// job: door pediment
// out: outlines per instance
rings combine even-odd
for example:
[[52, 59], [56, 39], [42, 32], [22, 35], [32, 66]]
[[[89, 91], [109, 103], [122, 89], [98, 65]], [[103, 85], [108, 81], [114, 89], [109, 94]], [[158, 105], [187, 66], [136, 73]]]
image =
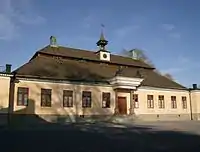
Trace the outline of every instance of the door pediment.
[[134, 89], [135, 91], [136, 87], [138, 87], [144, 79], [140, 78], [133, 78], [127, 77], [117, 76], [115, 77], [111, 79], [110, 78], [110, 83], [113, 87], [115, 89]]

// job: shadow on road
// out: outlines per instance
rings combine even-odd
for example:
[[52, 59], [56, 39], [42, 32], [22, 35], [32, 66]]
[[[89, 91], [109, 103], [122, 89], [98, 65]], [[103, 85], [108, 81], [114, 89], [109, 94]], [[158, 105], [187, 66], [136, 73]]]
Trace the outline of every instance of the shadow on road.
[[[120, 152], [134, 152], [132, 151], [141, 152], [147, 152], [160, 151], [164, 152], [168, 151], [173, 152], [179, 152], [194, 151], [196, 152], [200, 150], [200, 136], [173, 131], [159, 131], [151, 128], [134, 125], [130, 126], [126, 125], [122, 125], [111, 123], [106, 122], [106, 123], [101, 122], [91, 123], [78, 123], [62, 124], [60, 120], [58, 122], [52, 123], [46, 121], [35, 114], [31, 115], [30, 114], [22, 115], [31, 109], [26, 108], [16, 112], [11, 116], [9, 120], [9, 125], [0, 127], [0, 135], [1, 151], [6, 151], [11, 152], [15, 151], [24, 152], [36, 152], [40, 151], [47, 152], [65, 152]], [[30, 110], [34, 113], [34, 109]], [[5, 118], [5, 116], [1, 118]]]
[[[1, 128], [0, 134], [1, 138], [1, 144], [4, 151], [18, 151], [22, 152], [39, 151], [44, 151], [51, 152], [55, 151], [84, 152], [110, 152], [127, 151], [125, 152], [134, 151], [151, 151], [174, 151], [172, 152], [181, 151], [189, 151], [193, 150], [196, 151], [200, 150], [200, 137], [196, 135], [184, 134], [184, 133], [169, 131], [156, 131], [150, 128], [144, 127], [134, 127], [123, 125], [124, 126], [111, 123], [96, 123], [92, 124], [88, 123], [64, 124], [66, 125], [48, 123], [36, 116], [35, 115], [34, 122], [35, 122], [37, 118], [40, 123], [32, 125], [27, 125], [20, 122], [16, 126], [12, 124], [10, 127]], [[32, 117], [26, 118], [27, 119], [33, 119], [33, 115]]]

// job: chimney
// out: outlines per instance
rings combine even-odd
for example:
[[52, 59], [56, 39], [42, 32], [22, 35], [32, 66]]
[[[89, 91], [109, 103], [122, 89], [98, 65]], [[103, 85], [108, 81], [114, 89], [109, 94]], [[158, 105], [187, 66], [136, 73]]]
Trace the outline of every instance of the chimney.
[[193, 89], [196, 90], [197, 88], [197, 84], [193, 84]]
[[6, 73], [11, 73], [11, 66], [13, 65], [9, 64], [6, 64]]
[[134, 49], [130, 51], [132, 59], [133, 59], [137, 60], [138, 58], [138, 56], [135, 50], [136, 49]]
[[58, 47], [57, 42], [57, 40], [55, 36], [51, 36], [50, 39], [50, 46], [53, 47]]

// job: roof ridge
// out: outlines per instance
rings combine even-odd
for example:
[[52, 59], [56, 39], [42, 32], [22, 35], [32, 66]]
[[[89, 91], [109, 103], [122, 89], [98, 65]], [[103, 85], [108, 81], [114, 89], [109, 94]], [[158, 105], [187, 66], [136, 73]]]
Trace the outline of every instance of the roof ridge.
[[[58, 46], [59, 49], [59, 47], [67, 49], [72, 49], [78, 51], [83, 51], [92, 53], [92, 52], [96, 53], [95, 50], [88, 50], [80, 48], [68, 47], [64, 46], [60, 45], [62, 46]], [[144, 62], [142, 60], [138, 60], [133, 58], [124, 56], [119, 54], [111, 53], [111, 55], [112, 55], [125, 58], [131, 59], [135, 61]], [[52, 47], [49, 45], [47, 45], [47, 46], [43, 48], [40, 50], [39, 51], [39, 52], [43, 50], [48, 47]], [[98, 51], [97, 49], [96, 51]]]
[[[77, 48], [62, 46], [60, 46], [56, 48], [52, 48], [52, 47], [48, 45], [49, 46], [47, 46], [36, 52], [36, 54], [31, 58], [34, 58], [38, 53], [41, 54], [43, 53], [58, 56], [60, 56], [72, 58], [82, 58], [86, 60], [102, 62], [106, 62], [105, 61], [101, 61], [98, 56], [97, 56], [95, 51], [82, 49], [81, 48]], [[112, 54], [111, 52], [111, 59], [110, 63], [113, 64], [120, 64], [126, 66], [131, 66], [140, 67], [144, 68], [155, 69], [155, 68], [144, 62], [140, 60], [135, 60], [131, 58], [118, 55], [119, 54]]]

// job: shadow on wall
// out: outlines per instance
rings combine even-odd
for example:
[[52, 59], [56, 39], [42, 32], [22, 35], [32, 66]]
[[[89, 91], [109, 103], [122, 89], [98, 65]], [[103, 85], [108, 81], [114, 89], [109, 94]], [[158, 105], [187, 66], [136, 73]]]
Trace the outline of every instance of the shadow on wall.
[[[79, 85], [72, 85], [69, 87], [65, 87], [62, 85], [58, 83], [58, 85], [50, 85], [46, 84], [46, 85], [36, 83], [34, 87], [36, 92], [31, 93], [40, 97], [41, 96], [40, 92], [41, 88], [53, 89], [52, 90], [52, 96], [54, 99], [52, 98], [52, 107], [45, 109], [46, 110], [54, 115], [59, 118], [58, 119], [53, 121], [57, 122], [58, 121], [62, 123], [66, 121], [67, 120], [71, 122], [73, 122], [75, 118], [76, 121], [82, 119], [80, 116], [84, 115], [85, 119], [88, 117], [93, 118], [97, 118], [101, 116], [104, 117], [107, 115], [111, 116], [114, 112], [114, 100], [113, 98], [111, 99], [112, 103], [110, 108], [102, 108], [102, 103], [101, 98], [102, 94], [100, 89], [97, 87], [86, 86], [85, 89], [81, 88], [81, 86]], [[73, 107], [63, 107], [63, 92], [64, 88], [66, 90], [72, 90], [74, 95], [73, 102]], [[87, 91], [91, 91], [92, 93], [92, 107], [90, 108], [82, 108], [82, 90]], [[42, 111], [40, 104], [37, 104], [35, 108], [40, 111]], [[34, 89], [30, 90], [34, 91]]]
[[[94, 102], [93, 104], [98, 107], [100, 108], [94, 108], [94, 109], [90, 108], [86, 109], [87, 110], [81, 108], [82, 114], [84, 115], [86, 111], [86, 113], [85, 117], [82, 118], [81, 116], [76, 113], [76, 110], [75, 111], [75, 113], [71, 112], [70, 109], [66, 110], [62, 107], [59, 108], [63, 110], [61, 113], [60, 110], [56, 107], [61, 106], [62, 106], [61, 103], [55, 103], [51, 106], [53, 107], [49, 107], [53, 113], [54, 114], [43, 114], [39, 115], [35, 113], [37, 107], [36, 106], [35, 100], [29, 98], [28, 105], [23, 107], [21, 105], [21, 108], [22, 109], [14, 111], [13, 109], [13, 114], [7, 115], [9, 114], [1, 114], [1, 117], [0, 118], [2, 122], [2, 119], [4, 123], [1, 124], [6, 124], [6, 123], [12, 127], [15, 127], [23, 125], [36, 125], [46, 123], [59, 123], [61, 124], [70, 123], [74, 122], [71, 120], [73, 119], [69, 120], [70, 119], [69, 115], [72, 114], [76, 117], [76, 122], [82, 122], [85, 120], [87, 120], [88, 110], [90, 114], [91, 113], [94, 113], [95, 109], [97, 115], [101, 115], [106, 111], [99, 110], [97, 109], [102, 109], [98, 102]], [[0, 110], [0, 114], [1, 113], [4, 111], [8, 112], [8, 108], [3, 108]], [[96, 119], [98, 121], [97, 117], [92, 115], [88, 118], [90, 118], [94, 120]], [[45, 117], [53, 117], [53, 119], [49, 121], [46, 120]], [[76, 104], [75, 103], [75, 109], [77, 109], [79, 108], [76, 108], [78, 105]], [[110, 112], [110, 109], [106, 109], [106, 110]], [[59, 101], [62, 101], [60, 98]], [[105, 117], [105, 115], [101, 116], [104, 117]], [[59, 88], [56, 89], [59, 90]], [[92, 99], [95, 100], [97, 99]], [[78, 102], [79, 105], [80, 107], [80, 105]], [[100, 121], [102, 120], [101, 118]], [[64, 114], [63, 112], [64, 110]]]
[[[69, 89], [74, 91], [74, 94], [78, 94], [79, 98], [74, 97], [73, 101], [74, 103], [73, 108], [63, 107], [63, 89], [67, 89], [58, 83], [58, 85], [53, 84], [55, 85], [41, 84], [36, 83], [30, 87], [34, 88], [30, 90], [33, 91], [29, 94], [34, 94], [34, 96], [38, 99], [37, 104], [33, 99], [29, 99], [28, 104], [28, 106], [21, 107], [22, 109], [13, 112], [14, 113], [9, 120], [12, 119], [12, 122], [16, 122], [14, 124], [24, 123], [33, 124], [39, 121], [35, 121], [34, 118], [40, 119], [45, 121], [47, 120], [56, 123], [76, 122], [81, 121], [100, 121], [107, 116], [106, 121], [112, 115], [114, 111], [113, 110], [114, 103], [113, 103], [111, 108], [102, 108], [101, 95], [101, 90], [97, 87], [86, 87], [85, 91], [92, 91], [92, 107], [90, 108], [82, 108], [82, 97], [81, 90], [82, 90], [81, 86], [77, 85], [72, 85]], [[52, 89], [52, 102], [52, 106], [50, 107], [43, 108], [40, 106], [41, 92], [41, 88]], [[35, 114], [36, 110], [39, 115]], [[13, 111], [13, 107], [12, 110]]]
[[35, 101], [31, 99], [29, 99], [28, 104], [29, 105], [19, 110], [13, 112], [13, 114], [9, 115], [8, 116], [8, 125], [11, 127], [15, 127], [25, 125], [29, 125], [45, 123], [47, 122], [39, 116], [35, 114]]
[[26, 119], [31, 121], [33, 122], [38, 122], [38, 119], [36, 119], [36, 121], [34, 121], [34, 119], [31, 118], [38, 117], [34, 114], [35, 112], [34, 100], [29, 100], [29, 102], [28, 106], [17, 111], [14, 111], [13, 114], [10, 114], [6, 113], [10, 110], [7, 108], [2, 108], [0, 111], [0, 116], [1, 114], [0, 119], [1, 119], [0, 122], [5, 122], [0, 124], [2, 125], [6, 125], [5, 124], [13, 126], [11, 125], [14, 124], [23, 124], [23, 122], [27, 122]]

